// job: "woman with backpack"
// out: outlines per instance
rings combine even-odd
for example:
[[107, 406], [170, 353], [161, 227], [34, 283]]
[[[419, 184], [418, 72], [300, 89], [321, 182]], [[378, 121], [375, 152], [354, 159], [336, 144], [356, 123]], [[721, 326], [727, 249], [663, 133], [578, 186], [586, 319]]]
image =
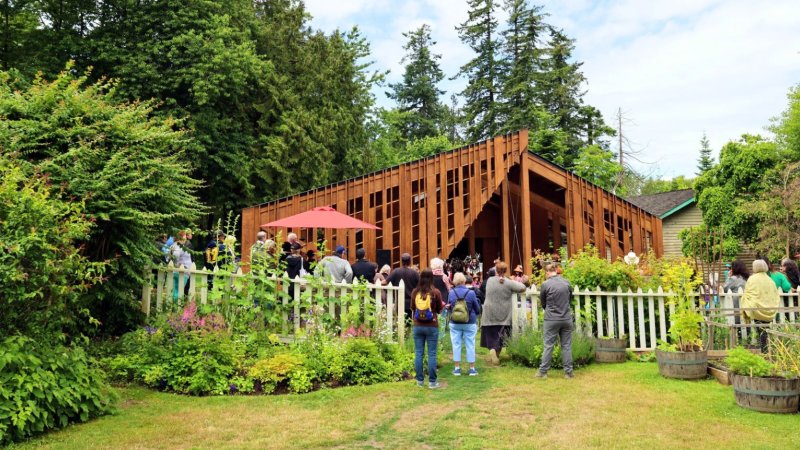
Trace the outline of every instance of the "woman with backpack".
[[450, 290], [447, 307], [450, 311], [450, 331], [454, 365], [453, 376], [461, 376], [460, 360], [462, 343], [466, 348], [466, 355], [469, 366], [469, 376], [479, 375], [475, 368], [475, 339], [477, 332], [477, 317], [481, 312], [481, 305], [474, 291], [466, 286], [466, 276], [458, 271], [453, 278], [454, 287]]
[[423, 356], [425, 344], [428, 348], [429, 389], [435, 389], [439, 387], [437, 379], [437, 347], [439, 330], [438, 317], [443, 307], [443, 300], [440, 292], [433, 284], [433, 272], [429, 269], [425, 269], [420, 273], [418, 285], [412, 292], [411, 301], [411, 312], [413, 320], [413, 335], [415, 346], [415, 367], [417, 386], [424, 387]]

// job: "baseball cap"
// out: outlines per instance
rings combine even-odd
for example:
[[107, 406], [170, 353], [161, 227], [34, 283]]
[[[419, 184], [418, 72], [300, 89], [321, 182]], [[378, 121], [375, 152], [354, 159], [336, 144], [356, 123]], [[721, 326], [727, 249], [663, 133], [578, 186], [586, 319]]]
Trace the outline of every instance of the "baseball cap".
[[335, 252], [337, 254], [341, 254], [346, 253], [346, 250], [344, 246], [340, 245], [336, 247]]

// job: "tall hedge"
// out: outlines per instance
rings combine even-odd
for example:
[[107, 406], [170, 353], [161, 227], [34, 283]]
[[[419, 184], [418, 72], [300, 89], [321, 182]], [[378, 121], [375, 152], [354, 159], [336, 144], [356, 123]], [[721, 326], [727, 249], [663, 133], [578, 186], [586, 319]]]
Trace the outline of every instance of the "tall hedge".
[[[17, 161], [20, 170], [28, 176], [38, 174], [47, 177], [52, 195], [67, 201], [82, 201], [85, 218], [93, 224], [87, 238], [79, 240], [81, 254], [93, 262], [108, 262], [104, 283], [92, 286], [82, 297], [82, 306], [101, 322], [103, 331], [117, 333], [129, 328], [140, 319], [136, 298], [141, 288], [142, 267], [159, 252], [153, 242], [158, 234], [191, 224], [202, 210], [196, 196], [200, 183], [190, 176], [190, 156], [183, 153], [189, 142], [180, 123], [173, 120], [153, 117], [154, 102], [119, 103], [115, 99], [113, 82], [105, 81], [89, 84], [86, 76], [75, 76], [69, 67], [51, 82], [38, 77], [25, 89], [15, 90], [12, 86], [19, 83], [6, 73], [0, 73], [0, 154]], [[43, 257], [32, 253], [32, 258]]]

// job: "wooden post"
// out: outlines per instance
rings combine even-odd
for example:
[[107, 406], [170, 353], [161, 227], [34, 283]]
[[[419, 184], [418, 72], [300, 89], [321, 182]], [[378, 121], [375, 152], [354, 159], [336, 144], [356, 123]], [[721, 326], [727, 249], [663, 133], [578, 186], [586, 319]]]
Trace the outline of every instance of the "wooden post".
[[300, 310], [301, 290], [303, 283], [302, 279], [297, 274], [296, 279], [292, 280], [287, 277], [286, 280], [288, 286], [292, 286], [294, 284], [293, 294], [294, 312], [294, 328], [295, 336], [299, 335], [300, 329]]
[[401, 346], [404, 344], [405, 320], [404, 306], [405, 302], [405, 285], [403, 280], [399, 281], [398, 300], [397, 310], [398, 318], [397, 316], [398, 332], [398, 341]]
[[141, 302], [142, 311], [145, 315], [145, 317], [149, 317], [150, 308], [150, 304], [152, 289], [152, 283], [153, 277], [152, 270], [149, 266], [145, 268], [144, 279], [145, 280], [143, 285], [142, 292]]
[[[531, 268], [530, 259], [533, 255], [531, 236], [531, 221], [529, 172], [530, 158], [526, 152], [521, 155], [520, 169], [520, 183], [521, 193], [520, 197], [521, 225], [522, 263], [525, 275], [531, 273]], [[558, 232], [554, 229], [554, 235]]]
[[501, 190], [502, 194], [502, 226], [501, 230], [502, 250], [502, 260], [506, 262], [509, 266], [513, 263], [511, 261], [510, 238], [510, 222], [509, 218], [510, 208], [510, 198], [508, 174], [505, 174], [506, 178], [502, 182]]
[[156, 309], [159, 313], [161, 311], [164, 291], [165, 283], [166, 273], [163, 269], [163, 267], [159, 267], [156, 281], [157, 282], [156, 293]]

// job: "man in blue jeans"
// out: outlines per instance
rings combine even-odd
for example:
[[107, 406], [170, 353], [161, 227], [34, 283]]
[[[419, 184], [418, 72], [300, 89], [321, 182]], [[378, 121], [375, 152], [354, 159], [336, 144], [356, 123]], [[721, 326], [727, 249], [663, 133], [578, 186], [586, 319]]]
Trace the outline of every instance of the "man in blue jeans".
[[538, 378], [546, 379], [551, 365], [552, 355], [556, 339], [560, 341], [563, 365], [565, 372], [565, 378], [569, 379], [573, 378], [573, 364], [571, 350], [573, 323], [571, 308], [572, 289], [570, 283], [557, 273], [556, 264], [550, 263], [545, 266], [545, 272], [547, 279], [542, 285], [540, 296], [541, 303], [545, 312], [544, 321], [544, 349], [540, 366], [537, 374]]

